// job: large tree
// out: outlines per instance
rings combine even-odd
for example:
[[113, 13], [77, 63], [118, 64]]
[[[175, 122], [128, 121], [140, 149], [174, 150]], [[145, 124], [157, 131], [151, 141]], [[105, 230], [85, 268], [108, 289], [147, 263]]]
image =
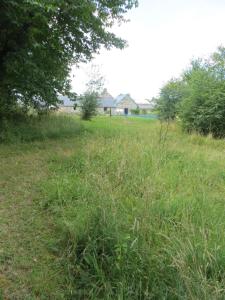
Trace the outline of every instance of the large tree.
[[108, 49], [112, 47], [122, 48], [126, 45], [125, 41], [115, 36], [110, 30], [114, 23], [124, 21], [124, 14], [130, 9], [137, 4], [137, 0], [18, 0], [0, 0], [0, 115], [4, 115], [12, 111], [18, 103], [22, 103], [24, 108], [32, 106], [37, 108], [41, 105], [46, 106], [57, 103], [57, 93], [68, 93], [70, 89], [70, 83], [68, 77], [70, 70], [72, 64], [87, 61], [91, 59], [94, 53], [98, 52], [103, 45]]

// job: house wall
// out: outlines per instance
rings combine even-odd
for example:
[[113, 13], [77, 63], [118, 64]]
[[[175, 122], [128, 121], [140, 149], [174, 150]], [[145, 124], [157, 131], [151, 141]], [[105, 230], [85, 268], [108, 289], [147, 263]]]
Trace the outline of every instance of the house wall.
[[78, 113], [78, 112], [77, 108], [75, 111], [73, 106], [61, 106], [63, 107], [59, 107], [58, 112], [67, 113]]
[[124, 108], [115, 108], [114, 110], [113, 108], [113, 113], [111, 114], [116, 115], [124, 115]]
[[[99, 114], [110, 115], [110, 108], [108, 107], [107, 106], [107, 111], [104, 111], [104, 108], [98, 108], [98, 112]], [[111, 114], [111, 115], [115, 115], [119, 113], [116, 112], [116, 108], [111, 108]]]
[[[63, 107], [59, 107], [58, 112], [63, 113], [80, 114], [81, 112], [81, 108], [79, 107], [77, 107], [75, 111], [73, 107], [65, 106]], [[99, 107], [98, 109], [97, 107], [98, 114], [110, 114], [110, 108], [107, 108], [107, 110], [105, 113], [104, 108]], [[111, 108], [111, 113], [114, 114], [115, 109], [113, 108]]]
[[138, 104], [140, 110], [142, 110], [151, 111], [153, 107], [153, 105], [149, 104]]
[[[137, 104], [131, 99], [127, 98], [125, 98], [118, 104], [116, 108], [111, 108], [111, 114], [114, 115], [124, 115], [124, 109], [127, 108], [128, 108], [128, 114], [131, 114], [131, 110], [137, 108]], [[61, 106], [60, 108], [59, 106], [58, 112], [65, 113], [75, 114], [79, 114], [81, 112], [80, 107], [77, 107], [75, 111], [73, 107], [74, 106]], [[107, 112], [106, 110], [105, 112], [103, 107], [99, 107], [98, 109], [98, 113], [101, 114], [110, 114], [110, 108], [107, 108]]]
[[[105, 112], [104, 113], [104, 108], [100, 107], [97, 109], [99, 114], [104, 114]], [[109, 109], [109, 107], [107, 110], [108, 113]]]
[[122, 113], [122, 114], [124, 113], [124, 109], [127, 108], [128, 108], [128, 113], [130, 114], [132, 109], [136, 109], [137, 108], [137, 104], [131, 99], [129, 98], [125, 98], [120, 102], [118, 104], [116, 110], [118, 113]]

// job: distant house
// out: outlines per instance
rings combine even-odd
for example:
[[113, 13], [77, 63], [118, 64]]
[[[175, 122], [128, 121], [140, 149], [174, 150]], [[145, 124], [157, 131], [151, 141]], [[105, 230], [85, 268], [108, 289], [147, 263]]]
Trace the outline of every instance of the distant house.
[[115, 101], [113, 97], [108, 93], [107, 89], [104, 89], [104, 90], [100, 97], [98, 101], [99, 103], [99, 109], [98, 109], [100, 113], [108, 113], [112, 114], [114, 111], [116, 107], [115, 105]]
[[[64, 96], [60, 95], [58, 98], [60, 101], [58, 112], [71, 113], [76, 113], [80, 112], [80, 108], [79, 101], [73, 102], [68, 96]], [[99, 113], [109, 112], [113, 107], [114, 110], [115, 106], [115, 103], [114, 98], [110, 95], [106, 89], [105, 89], [101, 95], [102, 96], [98, 99], [99, 107], [98, 106]], [[77, 105], [77, 109], [74, 109], [75, 102]]]
[[[103, 93], [101, 95], [98, 100], [98, 110], [100, 114], [106, 113], [114, 115], [126, 115], [131, 114], [132, 109], [136, 109], [140, 106], [131, 98], [130, 94], [121, 94], [115, 98], [114, 98], [108, 93], [107, 89], [104, 89]], [[58, 111], [66, 113], [76, 113], [80, 112], [79, 106], [79, 102], [78, 105], [78, 109], [74, 110], [74, 101], [71, 101], [69, 97], [65, 96], [59, 96], [59, 101], [60, 99], [61, 103], [59, 106], [59, 110]]]
[[152, 104], [149, 100], [145, 100], [141, 103], [138, 103], [138, 108], [141, 110], [150, 111], [152, 110], [154, 105], [153, 106], [153, 102]]
[[67, 113], [74, 113], [75, 111], [74, 107], [75, 103], [74, 101], [70, 100], [70, 98], [69, 97], [60, 95], [58, 98], [59, 99], [61, 103], [60, 102], [59, 107], [58, 111], [60, 112]]
[[116, 108], [115, 109], [115, 113], [119, 114], [123, 114], [126, 115], [131, 114], [131, 110], [135, 109], [139, 106], [138, 105], [131, 97], [130, 94], [121, 94], [115, 98], [115, 104]]

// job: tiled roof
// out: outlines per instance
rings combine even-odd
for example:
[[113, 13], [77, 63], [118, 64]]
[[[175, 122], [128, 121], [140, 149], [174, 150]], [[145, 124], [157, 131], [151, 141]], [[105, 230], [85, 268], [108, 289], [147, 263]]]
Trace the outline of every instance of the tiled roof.
[[153, 108], [153, 104], [151, 103], [139, 103], [137, 104], [140, 109], [152, 109]]
[[137, 104], [134, 99], [131, 98], [130, 94], [122, 94], [118, 95], [115, 99], [116, 105], [117, 105], [125, 98], [127, 98], [132, 101], [136, 104]]
[[109, 93], [107, 90], [108, 89], [104, 89], [102, 93], [100, 98], [99, 99], [99, 107], [115, 108], [116, 107], [114, 98]]
[[58, 99], [63, 102], [59, 105], [62, 106], [69, 107], [73, 107], [75, 103], [73, 100], [72, 102], [68, 96], [64, 96], [60, 95], [59, 97], [58, 95]]
[[[121, 94], [114, 99], [108, 92], [107, 90], [104, 90], [101, 96], [98, 101], [99, 103], [99, 107], [104, 108], [104, 107], [111, 108], [116, 108], [116, 107], [120, 101], [121, 102], [125, 97], [131, 98], [129, 99], [135, 102], [130, 96], [129, 94]], [[63, 102], [59, 105], [62, 106], [69, 107], [73, 107], [75, 103], [74, 101], [71, 101], [69, 97], [60, 95], [58, 98], [58, 99]], [[76, 102], [79, 106], [78, 101], [76, 101]]]
[[106, 107], [111, 108], [109, 107], [113, 108], [116, 107], [115, 102], [113, 98], [100, 98], [99, 101], [99, 107]]
[[128, 94], [122, 94], [118, 95], [115, 99], [116, 104], [117, 104], [123, 100], [127, 95], [128, 97]]

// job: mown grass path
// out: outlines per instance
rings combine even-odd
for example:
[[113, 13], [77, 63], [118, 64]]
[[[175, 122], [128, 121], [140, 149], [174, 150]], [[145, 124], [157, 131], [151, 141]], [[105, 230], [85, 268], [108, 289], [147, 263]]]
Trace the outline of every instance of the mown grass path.
[[3, 292], [2, 299], [44, 299], [49, 296], [51, 299], [60, 298], [61, 290], [59, 278], [60, 268], [57, 259], [48, 250], [49, 244], [54, 235], [54, 225], [50, 216], [46, 211], [42, 211], [37, 204], [41, 197], [38, 187], [40, 181], [47, 180], [49, 173], [47, 167], [47, 160], [52, 154], [54, 150], [57, 151], [57, 145], [49, 143], [47, 150], [45, 145], [19, 145], [5, 146], [1, 148], [0, 173], [0, 269], [0, 288]]

